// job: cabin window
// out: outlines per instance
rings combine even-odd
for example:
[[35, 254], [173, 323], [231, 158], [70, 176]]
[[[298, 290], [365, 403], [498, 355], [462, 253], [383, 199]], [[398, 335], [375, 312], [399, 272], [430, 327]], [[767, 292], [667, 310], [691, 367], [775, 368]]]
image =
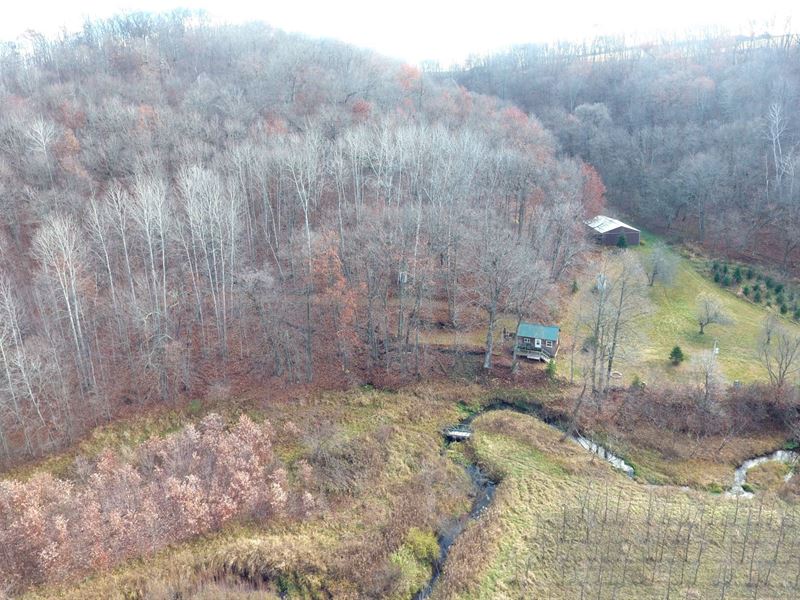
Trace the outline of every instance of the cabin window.
[[553, 346], [553, 341], [551, 340], [547, 340], [546, 343], [546, 347], [548, 348], [552, 348]]
[[523, 337], [523, 343], [526, 344], [530, 344], [531, 341], [530, 338], [525, 337], [524, 339]]
[[538, 338], [536, 338], [534, 344], [535, 348], [541, 348], [542, 346], [542, 340]]

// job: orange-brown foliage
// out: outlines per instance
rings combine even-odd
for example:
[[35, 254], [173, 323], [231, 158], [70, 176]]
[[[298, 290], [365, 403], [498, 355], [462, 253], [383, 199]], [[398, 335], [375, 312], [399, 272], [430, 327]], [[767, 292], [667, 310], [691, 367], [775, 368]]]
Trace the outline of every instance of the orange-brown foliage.
[[277, 462], [272, 451], [272, 432], [269, 422], [259, 426], [245, 416], [228, 429], [219, 415], [209, 414], [196, 429], [193, 425], [162, 439], [153, 439], [138, 447], [129, 461], [107, 450], [93, 466], [82, 463], [77, 464], [78, 478], [74, 481], [64, 481], [45, 473], [37, 475], [27, 482], [13, 480], [0, 482], [0, 585], [5, 589], [17, 591], [36, 583], [51, 582], [115, 564], [129, 557], [152, 553], [168, 544], [216, 529], [237, 515], [250, 514], [264, 517], [284, 512], [289, 498], [286, 472]]

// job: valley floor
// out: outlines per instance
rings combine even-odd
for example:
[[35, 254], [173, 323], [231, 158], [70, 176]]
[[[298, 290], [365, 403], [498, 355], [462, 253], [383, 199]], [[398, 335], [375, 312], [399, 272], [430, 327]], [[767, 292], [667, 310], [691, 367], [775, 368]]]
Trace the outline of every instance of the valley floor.
[[[575, 389], [542, 381], [533, 389], [509, 389], [490, 383], [481, 386], [445, 382], [418, 385], [391, 392], [366, 388], [293, 399], [268, 407], [243, 401], [233, 412], [245, 411], [256, 420], [270, 419], [276, 432], [275, 451], [297, 486], [303, 461], [313, 466], [313, 481], [307, 485], [316, 502], [313, 510], [264, 522], [256, 520], [233, 521], [219, 531], [97, 573], [79, 582], [67, 576], [62, 584], [30, 589], [26, 598], [365, 598], [413, 598], [431, 578], [439, 555], [437, 538], [460, 522], [468, 525], [455, 541], [433, 590], [432, 598], [624, 598], [779, 598], [796, 594], [800, 566], [796, 558], [800, 527], [795, 508], [774, 494], [782, 484], [765, 471], [752, 478], [763, 487], [752, 500], [711, 493], [701, 482], [693, 490], [675, 486], [681, 478], [662, 473], [660, 485], [648, 484], [647, 470], [638, 466], [634, 482], [533, 416], [496, 410], [476, 417], [473, 436], [468, 443], [445, 445], [440, 431], [476, 410], [498, 400], [508, 400], [554, 415], [563, 414]], [[753, 441], [733, 441], [723, 460], [705, 462], [717, 489], [729, 486], [735, 464], [755, 447], [766, 448], [780, 440], [768, 435]], [[475, 491], [463, 466], [475, 462], [498, 483], [492, 503], [474, 520], [466, 520]], [[677, 457], [667, 460], [651, 448], [649, 461], [637, 444], [617, 438], [632, 464], [655, 464], [656, 458], [677, 472], [693, 469], [690, 461]], [[132, 426], [133, 437], [163, 436], [178, 425], [167, 419], [161, 432], [153, 422], [145, 435]], [[65, 461], [54, 461], [63, 477], [71, 477]]]
[[465, 533], [454, 548], [434, 598], [628, 598], [633, 599], [680, 598], [788, 598], [799, 594], [800, 570], [796, 549], [800, 539], [800, 520], [795, 508], [767, 494], [749, 501], [670, 486], [650, 486], [628, 480], [598, 459], [592, 460], [575, 445], [562, 442], [558, 433], [530, 416], [497, 412], [476, 418], [473, 451], [477, 460], [500, 478], [492, 507]]

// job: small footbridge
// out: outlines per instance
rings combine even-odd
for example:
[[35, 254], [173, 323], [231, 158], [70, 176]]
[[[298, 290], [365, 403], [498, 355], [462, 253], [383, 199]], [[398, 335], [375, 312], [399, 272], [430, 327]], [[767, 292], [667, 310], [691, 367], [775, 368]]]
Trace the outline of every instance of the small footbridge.
[[463, 441], [468, 439], [472, 436], [472, 431], [469, 425], [465, 424], [461, 424], [446, 428], [442, 431], [444, 436], [448, 441]]

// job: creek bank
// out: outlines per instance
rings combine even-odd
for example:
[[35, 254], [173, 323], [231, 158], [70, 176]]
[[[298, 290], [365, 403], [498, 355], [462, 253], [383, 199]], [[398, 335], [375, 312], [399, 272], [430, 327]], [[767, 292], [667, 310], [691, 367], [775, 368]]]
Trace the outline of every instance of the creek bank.
[[[432, 576], [425, 586], [414, 596], [414, 600], [424, 600], [430, 596], [436, 583], [440, 576], [450, 550], [458, 537], [466, 528], [470, 521], [477, 519], [491, 503], [499, 482], [494, 480], [475, 462], [463, 465], [473, 484], [474, 497], [470, 512], [453, 521], [438, 534], [440, 554], [433, 566]], [[492, 411], [507, 410], [535, 417], [563, 434], [568, 428], [561, 415], [548, 414], [542, 406], [534, 404], [521, 405], [505, 401], [497, 401], [486, 406], [462, 419], [456, 426], [442, 431], [446, 449], [450, 444], [465, 441], [469, 436], [451, 436], [452, 431], [471, 432], [471, 423], [481, 415]], [[785, 450], [778, 450], [770, 454], [749, 459], [743, 462], [735, 471], [733, 485], [725, 495], [736, 495], [744, 497], [752, 497], [753, 493], [745, 490], [747, 471], [766, 462], [777, 461], [794, 467], [784, 478], [787, 482], [794, 474], [794, 468], [800, 461], [800, 452]], [[632, 466], [603, 446], [582, 435], [578, 432], [572, 432], [569, 437], [572, 441], [611, 464], [614, 468], [633, 478], [636, 472]]]
[[477, 519], [491, 503], [496, 490], [497, 482], [492, 479], [475, 462], [464, 466], [474, 486], [475, 494], [469, 513], [451, 522], [438, 534], [439, 556], [433, 566], [432, 576], [423, 588], [414, 596], [414, 600], [422, 600], [428, 598], [432, 592], [435, 584], [440, 576], [450, 550], [457, 538], [465, 529], [469, 522]]
[[[488, 412], [498, 410], [507, 410], [535, 417], [562, 434], [568, 431], [569, 427], [561, 415], [556, 415], [546, 412], [543, 406], [534, 404], [528, 405], [522, 405], [503, 401], [499, 401], [490, 404], [462, 420], [455, 429], [468, 430], [473, 420], [479, 416]], [[632, 478], [636, 475], [633, 466], [629, 464], [606, 448], [583, 435], [577, 430], [573, 429], [569, 436], [571, 440], [586, 450], [596, 455], [627, 475]]]
[[[439, 533], [438, 538], [440, 552], [438, 558], [434, 564], [432, 576], [425, 586], [414, 596], [415, 600], [423, 600], [429, 597], [441, 573], [452, 545], [470, 522], [478, 518], [491, 503], [495, 493], [498, 482], [494, 480], [475, 462], [463, 465], [473, 484], [474, 498], [469, 513], [453, 521]], [[454, 436], [453, 432], [469, 432], [471, 424], [477, 417], [488, 412], [500, 410], [508, 410], [522, 414], [533, 416], [563, 434], [567, 430], [567, 426], [558, 417], [546, 415], [540, 406], [523, 406], [503, 401], [492, 403], [462, 419], [456, 426], [446, 429], [443, 433], [446, 449], [451, 444], [467, 440], [469, 436]], [[604, 447], [575, 432], [570, 435], [571, 440], [609, 463], [615, 468], [623, 472], [630, 477], [635, 476], [633, 467]]]
[[790, 465], [791, 469], [784, 477], [784, 481], [791, 479], [794, 474], [794, 470], [800, 458], [800, 453], [794, 451], [781, 449], [768, 454], [746, 460], [735, 470], [733, 485], [727, 493], [729, 495], [747, 497], [751, 497], [755, 494], [745, 488], [747, 475], [748, 471], [762, 464], [769, 462], [778, 462], [784, 464]]

